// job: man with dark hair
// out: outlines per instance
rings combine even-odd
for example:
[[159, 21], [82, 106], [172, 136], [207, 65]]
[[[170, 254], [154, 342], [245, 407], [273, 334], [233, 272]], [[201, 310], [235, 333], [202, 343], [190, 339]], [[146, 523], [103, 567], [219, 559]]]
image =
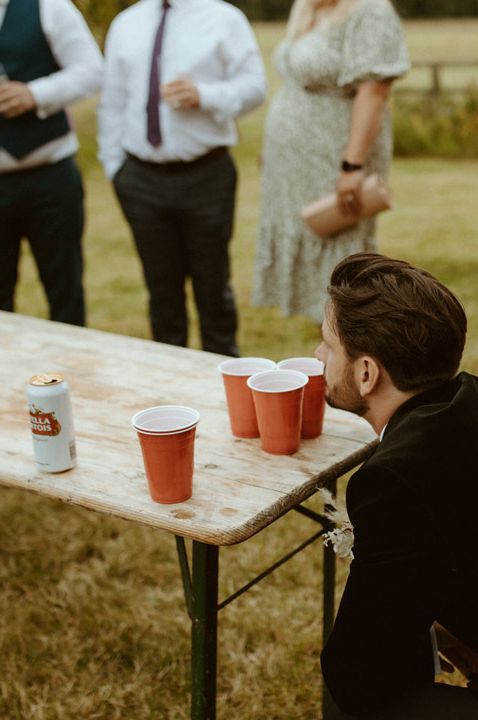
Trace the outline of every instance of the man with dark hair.
[[78, 148], [78, 141], [65, 108], [74, 102], [94, 94], [100, 89], [102, 74], [102, 56], [94, 38], [80, 12], [70, 0], [0, 0], [0, 310], [14, 310], [14, 299], [22, 238], [28, 240], [48, 302], [50, 319], [77, 325], [85, 325], [85, 306], [83, 286], [83, 259], [81, 243], [84, 223], [83, 183], [74, 156]]
[[[328, 404], [363, 416], [381, 437], [375, 452], [350, 479], [347, 489], [347, 507], [354, 534], [354, 557], [334, 627], [321, 657], [324, 680], [333, 699], [332, 718], [363, 717], [385, 720], [469, 720], [478, 718], [476, 683], [478, 668], [478, 489], [475, 451], [478, 445], [478, 378], [464, 372], [457, 374], [466, 337], [466, 316], [458, 299], [432, 275], [405, 262], [374, 254], [358, 254], [341, 261], [332, 274], [322, 342], [315, 354], [325, 365]], [[442, 651], [469, 679], [467, 689], [433, 682], [438, 658], [433, 650], [437, 638], [445, 643]]]

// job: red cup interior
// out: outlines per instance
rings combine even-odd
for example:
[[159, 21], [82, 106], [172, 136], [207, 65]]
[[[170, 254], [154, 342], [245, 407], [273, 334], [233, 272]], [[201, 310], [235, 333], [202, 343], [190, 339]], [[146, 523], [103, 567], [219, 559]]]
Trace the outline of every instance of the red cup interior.
[[200, 418], [199, 414], [195, 409], [184, 406], [174, 405], [161, 405], [140, 411], [133, 416], [132, 423], [137, 431], [149, 433], [163, 433], [180, 432], [197, 424]]

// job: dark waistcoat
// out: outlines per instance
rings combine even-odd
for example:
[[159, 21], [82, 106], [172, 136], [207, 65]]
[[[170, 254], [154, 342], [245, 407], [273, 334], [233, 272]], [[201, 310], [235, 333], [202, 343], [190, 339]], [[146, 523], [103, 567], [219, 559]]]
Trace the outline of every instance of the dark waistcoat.
[[[40, 19], [39, 0], [10, 0], [0, 32], [0, 60], [9, 79], [24, 82], [28, 82], [54, 73], [59, 67], [52, 54], [42, 29]], [[45, 119], [39, 119], [33, 110], [17, 118], [7, 119], [0, 115], [0, 146], [16, 158], [20, 159], [42, 145], [67, 133], [71, 129], [64, 111], [58, 112]]]

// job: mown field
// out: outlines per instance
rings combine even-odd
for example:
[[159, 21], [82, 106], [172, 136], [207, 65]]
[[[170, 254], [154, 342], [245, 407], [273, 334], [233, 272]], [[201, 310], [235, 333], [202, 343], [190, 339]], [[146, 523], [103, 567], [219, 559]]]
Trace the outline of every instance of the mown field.
[[[0, 508], [0, 719], [5, 720], [72, 720], [78, 718], [105, 720], [182, 720], [189, 716], [189, 630], [175, 554], [174, 540], [170, 535], [2, 488]], [[314, 545], [223, 611], [220, 618], [218, 719], [277, 720], [311, 720], [319, 718], [321, 687], [320, 669], [321, 547]], [[424, 266], [456, 291], [465, 305], [471, 325], [463, 366], [478, 373], [478, 254], [476, 204], [477, 161], [395, 159], [390, 177], [397, 207], [379, 219], [380, 251]], [[85, 239], [86, 275], [90, 327], [149, 338], [145, 290], [129, 233], [95, 156], [94, 102], [78, 105], [74, 114], [82, 145], [80, 159], [87, 191], [88, 224]], [[243, 353], [279, 359], [294, 354], [310, 354], [318, 340], [318, 331], [306, 317], [282, 318], [276, 310], [249, 307], [260, 188], [259, 157], [265, 106], [240, 122], [241, 142], [235, 153], [241, 176], [233, 248], [233, 277], [241, 313], [240, 339]], [[309, 521], [285, 518], [241, 547], [226, 548], [222, 557], [221, 595], [228, 594], [309, 533]], [[468, 59], [474, 56], [478, 21], [410, 22], [405, 27], [413, 59]], [[28, 253], [25, 249], [18, 295], [18, 311], [46, 317], [46, 306]], [[271, 51], [283, 32], [283, 26], [259, 24], [256, 30], [267, 62], [271, 94], [278, 83], [270, 62]], [[193, 307], [192, 345], [197, 346]], [[347, 567], [340, 565], [342, 578]]]

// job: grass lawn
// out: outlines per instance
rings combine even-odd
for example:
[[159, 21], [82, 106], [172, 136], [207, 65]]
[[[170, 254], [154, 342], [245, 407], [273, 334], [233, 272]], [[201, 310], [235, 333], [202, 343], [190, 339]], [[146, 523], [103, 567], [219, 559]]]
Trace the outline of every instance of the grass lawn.
[[[0, 509], [0, 642], [3, 670], [0, 676], [0, 719], [5, 720], [151, 720], [182, 720], [188, 717], [189, 667], [189, 633], [172, 535], [3, 488]], [[257, 720], [316, 720], [320, 713], [320, 547], [314, 545], [222, 612], [220, 620], [218, 718]], [[476, 213], [476, 184], [478, 161], [395, 160], [390, 178], [397, 206], [379, 219], [380, 251], [415, 262], [434, 273], [460, 296], [468, 313], [470, 330], [463, 366], [478, 374], [478, 253]], [[85, 240], [86, 282], [90, 326], [148, 338], [146, 299], [140, 269], [129, 234], [109, 186], [95, 160], [93, 102], [78, 105], [74, 114], [82, 143], [80, 159], [86, 181], [88, 224]], [[233, 251], [233, 277], [241, 313], [241, 344], [243, 353], [279, 359], [294, 354], [311, 354], [318, 339], [318, 329], [305, 317], [282, 318], [275, 309], [253, 309], [249, 306], [260, 188], [258, 165], [263, 120], [266, 106], [240, 122], [241, 142], [235, 153], [241, 174]], [[310, 533], [307, 519], [285, 518], [241, 547], [227, 548], [223, 553], [220, 595], [228, 594]], [[406, 23], [412, 58], [473, 58], [478, 21]], [[17, 310], [27, 314], [46, 316], [46, 307], [28, 251], [24, 252]], [[260, 44], [267, 59], [283, 30], [282, 25], [257, 25]], [[271, 92], [278, 84], [268, 62]], [[192, 344], [197, 346], [197, 331], [193, 323]], [[347, 568], [340, 564], [339, 575], [344, 578]]]

